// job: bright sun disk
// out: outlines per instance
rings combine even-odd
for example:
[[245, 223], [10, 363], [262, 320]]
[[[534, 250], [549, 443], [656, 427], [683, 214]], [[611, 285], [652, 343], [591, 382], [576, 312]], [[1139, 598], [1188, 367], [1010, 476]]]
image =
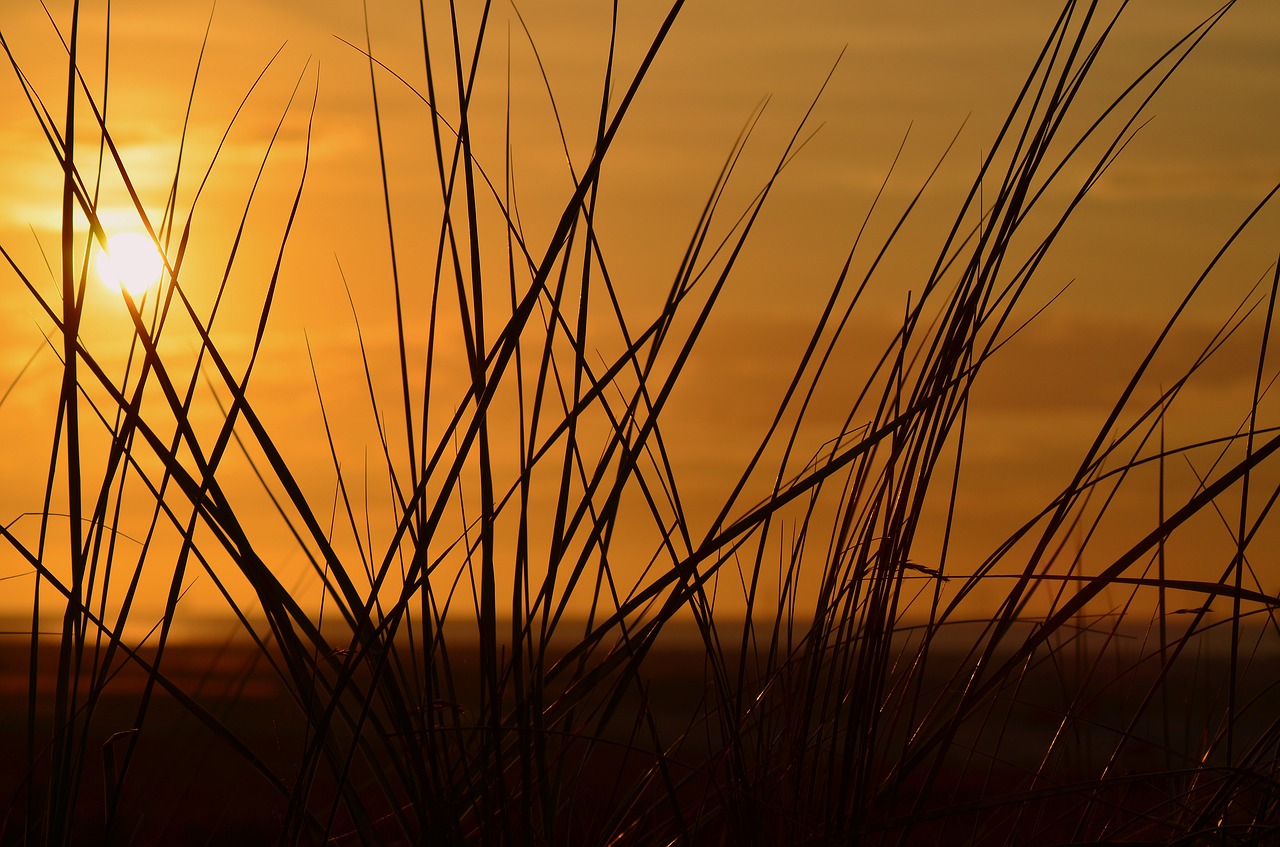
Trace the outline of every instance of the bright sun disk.
[[163, 258], [149, 237], [138, 232], [122, 232], [108, 236], [106, 249], [97, 254], [95, 266], [103, 283], [114, 290], [124, 290], [134, 297], [139, 297], [160, 279], [164, 269]]

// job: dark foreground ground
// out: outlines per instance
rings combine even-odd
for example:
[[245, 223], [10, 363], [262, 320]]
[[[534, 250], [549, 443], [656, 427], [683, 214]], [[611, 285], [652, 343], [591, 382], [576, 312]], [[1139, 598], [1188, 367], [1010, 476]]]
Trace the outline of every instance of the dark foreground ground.
[[[164, 676], [206, 714], [199, 715], [162, 687], [153, 687], [119, 804], [115, 843], [134, 845], [247, 845], [277, 843], [307, 736], [300, 703], [254, 645], [242, 642], [188, 643], [169, 644], [163, 662]], [[49, 782], [54, 707], [57, 696], [57, 639], [43, 640], [36, 692], [31, 690], [29, 641], [24, 637], [0, 641], [0, 845], [43, 842], [23, 839], [32, 807], [39, 815], [45, 808]], [[107, 790], [120, 771], [146, 691], [147, 676], [135, 664], [117, 662], [119, 669], [96, 704], [87, 738], [82, 732], [71, 755], [81, 762], [74, 791], [74, 844], [102, 844]], [[650, 663], [661, 670], [652, 681], [651, 708], [666, 725], [687, 724], [705, 689], [704, 667], [694, 652], [680, 648], [655, 650]], [[453, 673], [461, 682], [478, 678], [476, 645], [450, 646]], [[332, 807], [333, 786], [322, 781], [307, 789], [312, 810]], [[227, 742], [228, 733], [281, 780], [274, 783]], [[613, 784], [622, 771], [608, 770], [609, 781], [586, 778], [587, 790]], [[332, 831], [349, 831], [352, 822], [340, 812]], [[380, 802], [368, 772], [355, 779], [369, 784], [375, 810]], [[473, 712], [465, 702], [458, 706], [460, 720], [465, 723]], [[37, 718], [32, 726], [29, 704], [34, 693]], [[458, 691], [460, 700], [473, 700], [474, 691]], [[28, 756], [28, 737], [35, 737], [34, 756]], [[226, 727], [226, 732], [209, 728], [212, 721]], [[376, 843], [401, 843], [386, 836]], [[360, 843], [350, 837], [339, 843]], [[76, 700], [86, 700], [83, 688]]]
[[[1176, 828], [1160, 821], [1195, 818], [1190, 810], [1213, 792], [1217, 764], [1206, 770], [1196, 757], [1221, 748], [1229, 663], [1209, 650], [1181, 663], [1139, 721], [1130, 718], [1157, 678], [1153, 662], [1135, 669], [1130, 657], [1117, 656], [1115, 664], [1070, 668], [1071, 657], [1084, 652], [1064, 648], [1057, 661], [1038, 666], [1002, 696], [1001, 703], [961, 725], [953, 746], [957, 752], [936, 772], [920, 802], [884, 812], [886, 843], [896, 843], [904, 818], [914, 819], [905, 844], [1070, 843], [1088, 801], [1098, 827], [1109, 814], [1119, 843], [1179, 843]], [[164, 663], [168, 677], [208, 713], [203, 720], [161, 689], [154, 692], [119, 806], [116, 844], [252, 845], [277, 842], [306, 737], [297, 702], [250, 644], [172, 644]], [[29, 722], [29, 649], [25, 638], [12, 638], [0, 650], [0, 844], [42, 843], [42, 825], [28, 818], [43, 811], [49, 780], [53, 705], [57, 697], [56, 643], [48, 643], [36, 692], [37, 720]], [[91, 727], [69, 754], [82, 764], [74, 791], [73, 844], [102, 844], [105, 798], [137, 721], [146, 676], [126, 666], [97, 704]], [[1280, 660], [1257, 656], [1236, 671], [1243, 691], [1232, 726], [1237, 760], [1245, 750], [1258, 787], [1245, 803], [1254, 818], [1278, 804], [1276, 727], [1280, 712]], [[658, 649], [647, 661], [649, 707], [665, 739], [686, 728], [707, 690], [705, 663], [691, 644]], [[578, 808], [609, 807], [635, 759], [597, 750], [592, 767], [574, 782]], [[693, 732], [679, 753], [693, 770], [715, 759], [705, 732]], [[219, 721], [281, 781], [274, 784], [206, 724]], [[475, 675], [475, 651], [453, 649], [454, 673], [461, 678]], [[1105, 789], [1092, 785], [1125, 731], [1131, 739], [1111, 768]], [[309, 789], [310, 809], [327, 809], [333, 787], [319, 782]], [[1183, 843], [1271, 843], [1255, 827], [1247, 840], [1200, 840], [1187, 831]], [[941, 664], [921, 691], [942, 691], [955, 685]], [[332, 831], [350, 830], [351, 822], [339, 814]], [[1069, 709], [1076, 719], [1064, 730], [1062, 717]], [[28, 737], [37, 739], [33, 756], [28, 750]], [[403, 843], [388, 834], [381, 843]]]

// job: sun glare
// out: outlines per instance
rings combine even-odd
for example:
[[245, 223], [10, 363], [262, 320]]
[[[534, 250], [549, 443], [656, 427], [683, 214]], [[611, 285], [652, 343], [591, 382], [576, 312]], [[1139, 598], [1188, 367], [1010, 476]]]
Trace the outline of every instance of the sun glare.
[[99, 276], [104, 284], [111, 289], [126, 291], [137, 299], [160, 279], [164, 270], [163, 258], [149, 237], [138, 232], [122, 232], [108, 236], [106, 249], [97, 253], [96, 268]]

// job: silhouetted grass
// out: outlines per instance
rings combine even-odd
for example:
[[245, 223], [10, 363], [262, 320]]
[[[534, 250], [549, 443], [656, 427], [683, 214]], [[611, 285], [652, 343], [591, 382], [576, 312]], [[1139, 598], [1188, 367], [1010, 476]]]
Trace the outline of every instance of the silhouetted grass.
[[[335, 402], [321, 366], [292, 378], [314, 385], [328, 442], [330, 494], [317, 497], [253, 378], [271, 364], [260, 355], [308, 175], [298, 161], [272, 264], [255, 268], [262, 303], [246, 348], [221, 339], [220, 310], [260, 189], [254, 182], [212, 298], [187, 288], [184, 270], [201, 194], [180, 220], [177, 172], [165, 212], [151, 220], [113, 143], [106, 91], [77, 75], [79, 9], [69, 19], [66, 112], [55, 115], [8, 55], [63, 171], [57, 296], [3, 253], [48, 325], [62, 375], [38, 533], [0, 530], [35, 575], [25, 659], [28, 696], [5, 717], [25, 724], [19, 774], [0, 829], [5, 843], [718, 844], [1267, 843], [1278, 836], [1275, 692], [1276, 600], [1254, 574], [1248, 553], [1277, 496], [1266, 471], [1280, 438], [1261, 406], [1275, 368], [1268, 347], [1278, 278], [1274, 268], [1179, 378], [1155, 390], [1148, 372], [1222, 256], [1276, 192], [1271, 189], [1192, 284], [1058, 494], [980, 564], [952, 561], [972, 386], [1013, 335], [1037, 330], [1016, 307], [1070, 218], [1140, 125], [1148, 101], [1233, 4], [1222, 7], [1099, 108], [1080, 94], [1116, 20], [1095, 5], [1066, 2], [951, 220], [929, 245], [933, 266], [903, 293], [901, 326], [870, 361], [844, 366], [866, 290], [931, 184], [928, 175], [903, 211], [870, 210], [891, 225], [883, 242], [858, 233], [760, 439], [710, 517], [691, 517], [685, 471], [667, 441], [668, 411], [769, 200], [812, 130], [808, 112], [765, 175], [739, 175], [758, 112], [727, 154], [664, 295], [650, 312], [626, 308], [600, 227], [602, 169], [683, 4], [674, 3], [633, 73], [609, 62], [588, 159], [575, 161], [559, 126], [571, 176], [549, 221], [521, 216], [509, 123], [502, 162], [477, 156], [471, 92], [489, 21], [430, 32], [423, 12], [421, 68], [387, 68], [364, 42], [384, 201], [393, 336], [372, 337], [368, 315], [355, 314], [367, 407]], [[121, 179], [169, 264], [159, 290], [127, 305], [134, 335], [123, 370], [82, 339], [88, 254], [102, 245], [97, 180]], [[1237, 430], [1203, 442], [1167, 445], [1165, 425], [1205, 361], [1241, 337], [1256, 348], [1255, 391]], [[411, 78], [430, 131], [420, 163], [437, 192], [398, 206], [383, 94]], [[1186, 524], [1214, 518], [1230, 541], [1221, 567], [1190, 580], [1165, 573], [1166, 553]], [[175, 641], [195, 576], [222, 595], [235, 637], [198, 648]], [[1117, 553], [1093, 540], [1125, 491], [1150, 491], [1151, 517]], [[353, 473], [337, 427], [354, 418], [373, 421], [369, 463]], [[156, 578], [168, 584], [163, 617], [139, 637], [135, 602]], [[285, 546], [309, 566], [304, 586], [286, 583], [270, 560]], [[1166, 481], [1167, 466], [1189, 460], [1199, 482], [1189, 493]], [[759, 187], [744, 207], [730, 206], [728, 188], [745, 179]], [[845, 400], [834, 427], [814, 410], [835, 392]], [[63, 610], [57, 633], [39, 635], [50, 598]], [[169, 334], [194, 338], [195, 355], [170, 354]], [[299, 108], [314, 116], [315, 96], [298, 83]], [[281, 529], [266, 540], [257, 529], [265, 510]], [[1172, 608], [1172, 594], [1198, 596], [1195, 607]], [[374, 346], [395, 348], [389, 372]], [[462, 374], [441, 348], [461, 350]]]

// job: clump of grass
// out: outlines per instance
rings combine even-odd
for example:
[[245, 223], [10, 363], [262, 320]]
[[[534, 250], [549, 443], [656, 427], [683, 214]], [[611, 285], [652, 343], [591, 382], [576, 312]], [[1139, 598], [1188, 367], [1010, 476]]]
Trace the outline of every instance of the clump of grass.
[[[1272, 273], [1177, 380], [1149, 398], [1147, 372], [1222, 254], [1194, 282], [1057, 496], [975, 568], [951, 561], [973, 385], [1011, 336], [1035, 330], [1016, 308], [1070, 218], [1131, 137], [1147, 102], [1231, 7], [1222, 7], [1092, 114], [1080, 94], [1116, 22], [1095, 8], [1066, 3], [945, 232], [936, 234], [933, 265], [904, 298], [901, 325], [855, 383], [840, 362], [867, 289], [929, 185], [927, 179], [880, 243], [855, 238], [759, 440], [709, 519], [694, 519], [667, 420], [727, 285], [810, 126], [807, 114], [745, 207], [726, 207], [758, 115], [728, 153], [663, 297], [650, 311], [629, 310], [601, 228], [603, 175], [634, 102], [682, 9], [674, 3], [630, 75], [610, 57], [593, 137], [548, 221], [522, 217], [510, 135], [502, 162], [480, 157], [472, 87], [489, 31], [488, 7], [469, 32], [453, 17], [441, 43], [423, 11], [419, 106], [431, 130], [423, 165], [439, 194], [398, 207], [381, 95], [410, 84], [365, 41], [386, 222], [393, 368], [384, 367], [366, 314], [354, 316], [367, 409], [338, 408], [320, 367], [311, 372], [331, 462], [329, 497], [316, 496], [254, 384], [308, 177], [305, 156], [279, 221], [274, 261], [259, 270], [261, 304], [246, 349], [222, 339], [222, 307], [258, 197], [255, 183], [212, 299], [184, 282], [200, 193], [180, 220], [177, 176], [164, 214], [150, 220], [113, 141], [105, 94], [77, 70], [79, 10], [71, 16], [65, 113], [54, 115], [9, 56], [63, 171], [59, 293], [49, 295], [12, 259], [8, 266], [48, 321], [61, 373], [57, 420], [34, 542], [9, 526], [2, 533], [34, 574], [23, 778], [3, 818], [4, 838], [31, 844], [187, 838], [181, 805], [166, 815], [163, 740], [181, 731], [209, 746], [188, 784], [222, 810], [207, 832], [290, 843], [602, 844], [1263, 843], [1275, 833], [1276, 724], [1262, 715], [1274, 692], [1249, 680], [1249, 667], [1275, 638], [1274, 601], [1252, 573], [1247, 552], [1275, 500], [1262, 478], [1280, 438], [1262, 418], [1277, 277]], [[118, 177], [168, 260], [159, 293], [128, 305], [133, 345], [121, 370], [82, 339], [88, 254], [104, 237], [95, 182]], [[1210, 442], [1168, 446], [1163, 436], [1185, 388], [1221, 346], [1250, 332], [1260, 314], [1254, 395], [1238, 429]], [[1159, 475], [1151, 524], [1085, 574], [1082, 558], [1118, 498], [1151, 470]], [[1189, 581], [1165, 574], [1165, 555], [1185, 524], [1220, 517], [1234, 546], [1222, 571]], [[195, 576], [220, 594], [238, 639], [193, 659], [173, 637]], [[346, 416], [372, 420], [374, 462], [353, 477], [337, 430]], [[164, 616], [141, 637], [131, 628], [142, 584], [165, 582]], [[1164, 481], [1168, 464], [1219, 451], [1186, 497]], [[1223, 702], [1184, 698], [1191, 677], [1224, 667]], [[283, 538], [307, 569], [301, 591], [272, 567]], [[816, 438], [818, 398], [839, 389], [843, 419]], [[195, 356], [171, 355], [161, 336], [196, 338]], [[55, 638], [39, 636], [50, 597], [62, 610]], [[1170, 608], [1173, 591], [1202, 598], [1201, 606]], [[461, 379], [441, 347], [463, 350]], [[263, 503], [277, 537], [261, 534]]]

